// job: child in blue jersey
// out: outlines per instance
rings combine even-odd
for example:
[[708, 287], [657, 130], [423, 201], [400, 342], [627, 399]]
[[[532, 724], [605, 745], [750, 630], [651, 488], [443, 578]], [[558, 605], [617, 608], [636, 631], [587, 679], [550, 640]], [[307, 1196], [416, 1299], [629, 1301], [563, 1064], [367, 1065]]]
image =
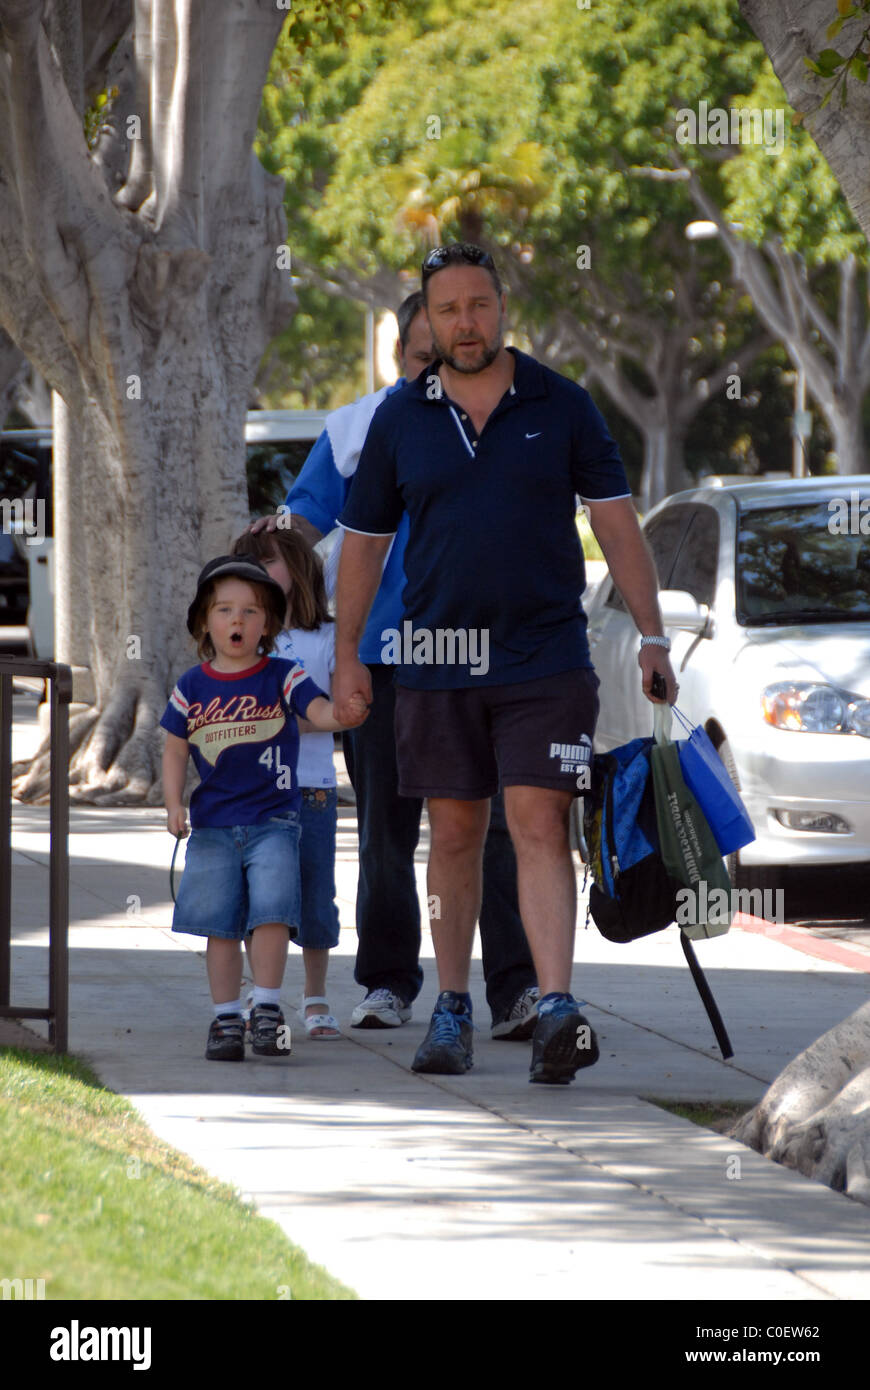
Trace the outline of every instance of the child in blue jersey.
[[[335, 855], [337, 824], [337, 794], [332, 734], [314, 731], [301, 733], [298, 772], [302, 800], [300, 854], [301, 892], [301, 927], [295, 943], [302, 948], [305, 982], [301, 1013], [308, 1036], [317, 1041], [341, 1037], [337, 1021], [330, 1013], [325, 992], [329, 952], [339, 941], [339, 916], [335, 900]], [[307, 674], [324, 690], [329, 691], [335, 663], [335, 629], [328, 607], [320, 559], [298, 531], [289, 528], [254, 535], [247, 531], [231, 547], [233, 555], [253, 555], [281, 588], [286, 598], [285, 626], [275, 639], [275, 655], [302, 664]]]
[[[241, 941], [246, 938], [255, 987], [250, 1022], [253, 1050], [262, 1056], [289, 1053], [289, 1038], [279, 1003], [289, 937], [297, 934], [300, 921], [299, 837], [301, 796], [296, 771], [299, 740], [297, 714], [326, 734], [339, 730], [331, 702], [298, 662], [267, 656], [283, 623], [286, 602], [283, 590], [253, 558], [221, 556], [203, 568], [187, 623], [203, 662], [180, 676], [160, 723], [168, 731], [163, 760], [163, 781], [169, 831], [179, 837], [188, 833], [182, 800], [188, 757], [191, 753], [201, 779], [189, 804], [192, 832], [173, 919], [173, 930], [208, 937], [206, 960], [214, 1013], [205, 1056], [211, 1060], [244, 1060], [244, 1030], [241, 1002]], [[366, 718], [365, 702], [359, 699], [354, 710], [354, 727]]]

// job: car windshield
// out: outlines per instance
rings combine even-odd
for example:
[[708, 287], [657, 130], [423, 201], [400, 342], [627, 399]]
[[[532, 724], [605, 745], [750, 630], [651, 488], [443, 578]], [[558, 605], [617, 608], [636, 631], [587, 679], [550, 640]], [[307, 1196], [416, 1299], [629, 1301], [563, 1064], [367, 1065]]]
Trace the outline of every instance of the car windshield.
[[739, 517], [736, 564], [738, 621], [746, 625], [774, 623], [870, 620], [870, 500], [845, 487], [840, 494], [808, 503], [794, 503], [786, 507], [742, 510]]
[[254, 515], [270, 514], [285, 503], [287, 494], [298, 476], [312, 446], [311, 439], [278, 443], [258, 442], [247, 446], [247, 471], [249, 508]]

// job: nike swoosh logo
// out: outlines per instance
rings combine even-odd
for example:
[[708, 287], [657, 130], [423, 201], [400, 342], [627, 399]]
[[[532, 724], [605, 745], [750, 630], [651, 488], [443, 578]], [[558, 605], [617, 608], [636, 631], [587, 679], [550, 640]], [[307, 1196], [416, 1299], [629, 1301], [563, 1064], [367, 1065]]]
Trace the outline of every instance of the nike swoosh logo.
[[526, 433], [525, 437], [528, 441], [528, 439], [532, 439], [538, 437], [542, 434], [542, 430], [541, 432], [534, 433], [532, 434]]

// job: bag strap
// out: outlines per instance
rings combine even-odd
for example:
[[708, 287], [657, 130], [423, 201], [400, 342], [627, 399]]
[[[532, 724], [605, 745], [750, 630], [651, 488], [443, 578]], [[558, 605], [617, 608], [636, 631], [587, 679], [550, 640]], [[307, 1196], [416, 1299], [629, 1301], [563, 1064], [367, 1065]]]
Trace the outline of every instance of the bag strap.
[[174, 878], [175, 862], [180, 841], [180, 839], [176, 838], [171, 861], [169, 874], [170, 882], [170, 890], [173, 903], [176, 904], [176, 896], [174, 884]]
[[724, 1059], [728, 1060], [734, 1055], [728, 1034], [705, 976], [695, 954], [690, 939], [681, 930], [680, 939], [684, 955], [699, 994], [703, 1003]]
[[691, 733], [693, 727], [690, 722], [682, 712], [675, 705], [671, 707], [673, 712], [677, 717], [685, 731]]
[[671, 729], [672, 725], [671, 712], [671, 706], [665, 703], [658, 703], [653, 706], [654, 720], [654, 737], [657, 744], [661, 745], [671, 742]]

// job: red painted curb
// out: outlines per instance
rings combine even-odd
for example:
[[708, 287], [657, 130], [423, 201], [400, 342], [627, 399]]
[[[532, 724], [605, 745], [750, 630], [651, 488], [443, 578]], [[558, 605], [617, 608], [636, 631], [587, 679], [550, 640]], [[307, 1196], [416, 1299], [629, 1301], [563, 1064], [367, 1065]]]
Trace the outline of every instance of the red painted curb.
[[806, 934], [798, 929], [771, 922], [755, 916], [738, 912], [733, 917], [732, 926], [751, 933], [760, 934], [814, 957], [843, 965], [870, 974], [870, 954], [865, 954], [839, 942], [825, 940]]

